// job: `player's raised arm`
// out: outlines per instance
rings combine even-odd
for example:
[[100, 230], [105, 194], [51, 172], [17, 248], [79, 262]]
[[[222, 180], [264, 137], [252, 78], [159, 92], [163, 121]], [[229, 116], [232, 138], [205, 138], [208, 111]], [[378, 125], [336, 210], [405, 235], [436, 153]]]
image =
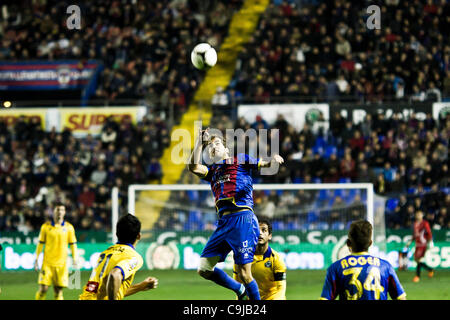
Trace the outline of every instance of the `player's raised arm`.
[[279, 155], [275, 155], [268, 161], [266, 161], [261, 159], [259, 163], [259, 167], [270, 167], [273, 163], [282, 164], [284, 163], [284, 159]]
[[158, 285], [158, 279], [153, 277], [148, 277], [143, 281], [137, 284], [130, 286], [127, 290], [124, 297], [129, 296], [141, 291], [146, 291], [150, 289], [156, 289]]
[[208, 129], [204, 130], [203, 132], [200, 128], [198, 134], [196, 141], [195, 142], [194, 149], [190, 157], [188, 167], [189, 171], [202, 178], [206, 176], [208, 172], [208, 168], [205, 166], [201, 164], [202, 152], [203, 139], [207, 140], [209, 136]]

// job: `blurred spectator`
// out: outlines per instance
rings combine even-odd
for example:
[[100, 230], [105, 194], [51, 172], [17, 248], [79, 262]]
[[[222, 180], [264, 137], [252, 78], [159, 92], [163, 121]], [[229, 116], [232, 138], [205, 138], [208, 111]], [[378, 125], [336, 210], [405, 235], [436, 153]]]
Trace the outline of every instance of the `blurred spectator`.
[[216, 89], [216, 91], [213, 96], [211, 102], [212, 109], [214, 113], [215, 116], [219, 116], [224, 114], [230, 116], [231, 116], [231, 110], [229, 107], [229, 99], [228, 95], [224, 92], [223, 87], [219, 86]]
[[91, 190], [90, 189], [88, 185], [85, 185], [82, 191], [78, 197], [78, 202], [84, 206], [82, 207], [88, 208], [92, 207], [93, 203], [94, 205], [95, 197], [95, 193]]

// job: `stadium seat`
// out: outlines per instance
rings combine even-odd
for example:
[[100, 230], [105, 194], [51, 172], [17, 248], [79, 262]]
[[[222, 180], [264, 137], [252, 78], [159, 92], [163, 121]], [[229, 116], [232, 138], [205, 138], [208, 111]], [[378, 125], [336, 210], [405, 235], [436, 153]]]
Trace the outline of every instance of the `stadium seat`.
[[318, 230], [324, 231], [329, 229], [329, 224], [326, 222], [319, 222], [316, 227], [317, 227]]
[[391, 198], [386, 201], [386, 209], [391, 212], [393, 212], [397, 206], [399, 202], [400, 201], [396, 198]]
[[308, 227], [307, 230], [310, 231], [317, 230], [317, 224], [315, 223], [311, 223], [306, 227]]
[[286, 226], [286, 230], [298, 230], [299, 228], [298, 223], [297, 225], [296, 221], [291, 221], [289, 222], [288, 222]]
[[328, 159], [332, 154], [336, 154], [337, 156], [337, 148], [333, 145], [328, 145], [325, 149], [323, 157], [326, 159]]
[[307, 223], [312, 223], [318, 221], [319, 217], [319, 215], [317, 211], [310, 211], [309, 213], [308, 211], [307, 218]]
[[346, 225], [342, 222], [333, 222], [331, 226], [331, 230], [344, 230], [345, 226]]
[[313, 146], [312, 149], [313, 153], [316, 154], [322, 155], [324, 152], [324, 148], [320, 146]]
[[280, 231], [280, 230], [284, 230], [285, 228], [284, 223], [281, 221], [280, 221], [277, 220], [272, 222], [272, 226], [273, 230]]
[[202, 215], [201, 211], [197, 210], [193, 210], [189, 212], [188, 222], [195, 223], [202, 221]]
[[318, 136], [315, 141], [315, 142], [314, 146], [324, 149], [325, 149], [327, 144], [324, 138], [320, 136]]
[[187, 195], [190, 201], [195, 202], [197, 202], [199, 199], [199, 192], [196, 190], [188, 190], [187, 193]]
[[291, 181], [296, 184], [300, 184], [304, 182], [304, 179], [299, 177], [296, 177]]
[[301, 223], [300, 230], [305, 232], [309, 230], [309, 228], [310, 224], [308, 223], [303, 223], [302, 225]]
[[407, 193], [409, 194], [413, 194], [417, 193], [417, 188], [411, 187], [409, 189], [408, 187]]
[[318, 200], [321, 200], [322, 201], [328, 198], [327, 190], [325, 189], [320, 189], [318, 195]]

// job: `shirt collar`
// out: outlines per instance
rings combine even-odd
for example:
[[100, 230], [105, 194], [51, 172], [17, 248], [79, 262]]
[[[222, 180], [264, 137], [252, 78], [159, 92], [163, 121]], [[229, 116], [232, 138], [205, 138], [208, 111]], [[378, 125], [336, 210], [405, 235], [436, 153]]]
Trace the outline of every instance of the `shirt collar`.
[[[51, 222], [52, 226], [55, 226], [55, 222], [53, 218], [52, 218]], [[65, 220], [63, 220], [61, 224], [61, 226], [64, 226], [65, 222]]]
[[127, 245], [134, 249], [135, 249], [132, 243], [120, 242], [119, 241], [115, 244]]
[[366, 251], [362, 251], [364, 252], [358, 252], [352, 253], [349, 255], [366, 255], [370, 254]]
[[264, 260], [266, 258], [270, 258], [271, 254], [272, 254], [272, 250], [270, 246], [268, 246], [268, 248], [266, 252], [265, 252], [263, 256]]

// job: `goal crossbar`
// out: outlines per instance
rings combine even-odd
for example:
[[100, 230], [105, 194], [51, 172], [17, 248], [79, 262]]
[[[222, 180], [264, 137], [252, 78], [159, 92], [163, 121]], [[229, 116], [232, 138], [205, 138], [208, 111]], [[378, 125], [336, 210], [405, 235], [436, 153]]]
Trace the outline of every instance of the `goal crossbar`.
[[[315, 183], [306, 183], [302, 184], [253, 184], [253, 190], [268, 190], [272, 189], [279, 190], [322, 190], [327, 189], [331, 190], [342, 189], [365, 189], [367, 192], [367, 219], [373, 226], [374, 220], [374, 191], [372, 183], [323, 183], [319, 184]], [[136, 191], [187, 191], [192, 190], [203, 191], [207, 191], [211, 189], [210, 184], [133, 184], [128, 186], [128, 213], [135, 214]], [[115, 187], [112, 192], [112, 238], [116, 242], [115, 227], [119, 217], [119, 205], [118, 196], [119, 196], [117, 188]]]

